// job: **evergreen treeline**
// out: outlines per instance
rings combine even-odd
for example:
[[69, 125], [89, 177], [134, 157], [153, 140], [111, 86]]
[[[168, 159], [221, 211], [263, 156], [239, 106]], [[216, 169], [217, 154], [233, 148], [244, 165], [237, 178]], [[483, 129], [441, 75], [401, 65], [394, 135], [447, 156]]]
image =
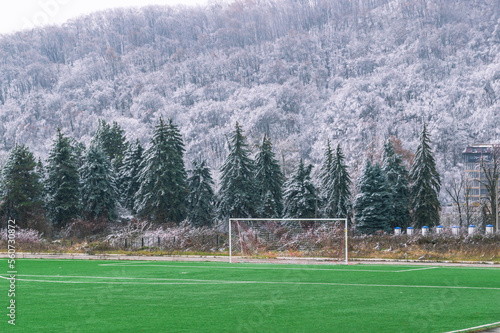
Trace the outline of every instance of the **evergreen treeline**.
[[157, 223], [179, 223], [186, 220], [195, 226], [211, 226], [218, 220], [231, 217], [348, 218], [361, 233], [389, 232], [395, 227], [434, 225], [439, 223], [439, 200], [440, 178], [433, 159], [429, 136], [425, 124], [410, 173], [390, 140], [384, 146], [382, 164], [367, 160], [354, 188], [340, 143], [333, 150], [328, 140], [318, 183], [312, 177], [313, 166], [300, 160], [294, 172], [286, 180], [273, 150], [271, 139], [265, 134], [254, 159], [241, 126], [237, 123], [227, 142], [229, 153], [221, 169], [220, 187], [216, 195], [211, 171], [205, 161], [193, 161], [191, 170], [186, 170], [184, 162], [184, 143], [179, 129], [171, 119], [164, 121], [161, 117], [154, 130], [148, 148], [144, 149], [138, 140], [131, 143], [127, 141], [124, 132], [117, 123], [109, 124], [100, 119], [98, 129], [88, 149], [58, 130], [49, 155], [43, 166], [25, 146], [16, 146], [11, 152], [7, 162], [2, 169], [0, 210], [3, 217], [18, 219], [21, 226], [36, 226], [35, 222], [48, 218], [55, 229], [63, 228], [78, 218], [91, 222], [114, 221], [123, 211]]

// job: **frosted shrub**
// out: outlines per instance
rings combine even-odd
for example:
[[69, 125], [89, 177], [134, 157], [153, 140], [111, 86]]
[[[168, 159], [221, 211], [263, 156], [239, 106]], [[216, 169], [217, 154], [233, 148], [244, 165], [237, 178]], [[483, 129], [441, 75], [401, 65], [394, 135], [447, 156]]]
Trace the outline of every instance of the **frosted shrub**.
[[143, 237], [148, 230], [149, 232], [152, 228], [152, 224], [150, 222], [133, 220], [124, 226], [117, 226], [112, 228], [110, 233], [105, 239], [111, 246], [118, 247], [123, 246], [126, 239], [127, 241], [133, 242]]
[[86, 238], [94, 238], [101, 233], [105, 231], [107, 225], [105, 219], [99, 219], [96, 221], [88, 221], [77, 219], [72, 222], [67, 226], [61, 230], [61, 236], [65, 238], [69, 238], [74, 237], [81, 239]]
[[137, 248], [143, 246], [158, 248], [167, 252], [180, 251], [215, 251], [217, 248], [218, 233], [214, 230], [206, 227], [195, 228], [186, 223], [177, 226], [163, 227], [156, 226], [148, 222], [142, 221], [133, 221], [125, 226], [114, 228], [106, 238], [110, 245], [114, 247]]
[[194, 228], [186, 224], [182, 224], [178, 226], [165, 229], [162, 233], [156, 236], [160, 238], [161, 247], [169, 251], [181, 250], [184, 251], [211, 251], [215, 250], [217, 233], [212, 229], [204, 227]]
[[[42, 239], [43, 234], [38, 231], [31, 229], [16, 229], [16, 235], [15, 239], [17, 243], [30, 244], [38, 244], [42, 242], [43, 238]], [[0, 241], [7, 241], [7, 236], [8, 234], [6, 229], [4, 228], [5, 229], [0, 229]]]

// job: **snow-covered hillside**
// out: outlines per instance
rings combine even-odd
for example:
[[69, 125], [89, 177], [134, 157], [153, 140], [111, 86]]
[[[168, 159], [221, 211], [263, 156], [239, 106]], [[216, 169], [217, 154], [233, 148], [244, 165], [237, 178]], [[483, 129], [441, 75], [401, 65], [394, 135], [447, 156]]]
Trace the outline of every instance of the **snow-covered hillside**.
[[271, 137], [277, 154], [288, 173], [300, 157], [319, 166], [327, 139], [341, 143], [353, 174], [359, 171], [367, 151], [381, 148], [384, 139], [396, 135], [407, 149], [414, 150], [423, 121], [428, 123], [439, 168], [446, 178], [459, 169], [462, 150], [468, 143], [498, 141], [500, 137], [500, 2], [496, 0], [269, 0], [241, 0], [233, 3], [194, 8], [147, 7], [139, 10], [110, 10], [75, 19], [60, 27], [47, 27], [0, 37], [0, 148], [2, 160], [15, 143], [26, 143], [38, 156], [45, 157], [58, 127], [87, 144], [97, 128], [98, 119], [115, 120], [125, 129], [130, 140], [137, 138], [146, 144], [159, 117], [172, 117], [180, 127], [186, 146], [186, 163], [198, 157], [206, 158], [212, 168], [218, 169], [227, 153], [226, 134], [232, 130], [236, 121], [241, 123], [250, 142], [259, 143], [265, 133]]

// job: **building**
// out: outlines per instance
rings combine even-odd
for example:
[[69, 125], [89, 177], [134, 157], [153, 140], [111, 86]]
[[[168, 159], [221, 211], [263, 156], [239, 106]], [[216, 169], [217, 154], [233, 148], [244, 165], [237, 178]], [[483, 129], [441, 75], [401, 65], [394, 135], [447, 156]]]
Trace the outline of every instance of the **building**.
[[[494, 159], [495, 161], [494, 154], [497, 154], [496, 161], [500, 163], [500, 145], [494, 144], [474, 144], [467, 147], [462, 153], [464, 162], [466, 179], [470, 181], [470, 187], [469, 200], [472, 202], [479, 202], [488, 196], [489, 194], [485, 184], [487, 180], [485, 170], [492, 170]], [[497, 193], [500, 193], [500, 182], [497, 183]]]

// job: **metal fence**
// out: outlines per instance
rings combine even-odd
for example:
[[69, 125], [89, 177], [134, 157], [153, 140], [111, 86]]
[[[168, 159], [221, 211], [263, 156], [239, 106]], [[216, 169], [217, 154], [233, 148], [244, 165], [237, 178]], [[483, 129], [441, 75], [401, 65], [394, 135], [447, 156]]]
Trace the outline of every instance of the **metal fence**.
[[124, 250], [151, 249], [156, 249], [164, 251], [184, 251], [188, 250], [197, 251], [209, 251], [222, 248], [227, 245], [228, 238], [227, 235], [219, 234], [215, 234], [213, 235], [192, 235], [189, 237], [170, 237], [166, 238], [158, 237], [145, 237], [125, 238], [114, 241], [114, 246]]

